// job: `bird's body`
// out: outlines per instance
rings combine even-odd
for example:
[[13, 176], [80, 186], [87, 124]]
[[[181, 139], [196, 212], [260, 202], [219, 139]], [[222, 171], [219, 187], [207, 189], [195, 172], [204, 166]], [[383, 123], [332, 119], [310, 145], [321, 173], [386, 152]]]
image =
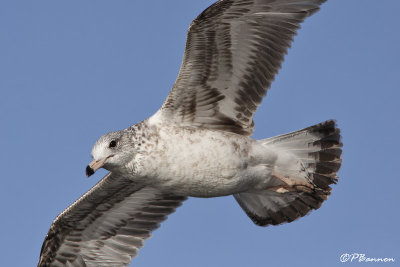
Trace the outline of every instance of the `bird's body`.
[[268, 179], [271, 173], [272, 160], [276, 157], [276, 153], [249, 137], [227, 132], [205, 130], [198, 130], [187, 127], [177, 127], [173, 125], [159, 124], [150, 118], [126, 130], [131, 133], [135, 143], [140, 144], [132, 157], [132, 161], [128, 163], [123, 175], [137, 182], [154, 186], [163, 191], [180, 195], [199, 197], [215, 197], [229, 195], [247, 190], [254, 187], [254, 185]]
[[189, 29], [185, 53], [178, 77], [167, 99], [155, 115], [126, 129], [105, 134], [95, 144], [92, 151], [93, 160], [86, 169], [87, 176], [91, 176], [99, 167], [111, 171], [102, 180], [58, 216], [51, 226], [42, 247], [39, 266], [127, 266], [153, 230], [188, 197], [215, 197], [232, 195], [254, 223], [262, 226], [279, 224], [293, 221], [320, 207], [330, 194], [330, 185], [337, 182], [337, 173], [341, 165], [341, 152], [340, 131], [333, 120], [328, 121], [288, 134], [256, 141], [250, 137], [254, 128], [253, 116], [279, 68], [297, 30], [304, 19], [314, 13], [325, 0], [220, 0], [208, 8], [194, 20]]

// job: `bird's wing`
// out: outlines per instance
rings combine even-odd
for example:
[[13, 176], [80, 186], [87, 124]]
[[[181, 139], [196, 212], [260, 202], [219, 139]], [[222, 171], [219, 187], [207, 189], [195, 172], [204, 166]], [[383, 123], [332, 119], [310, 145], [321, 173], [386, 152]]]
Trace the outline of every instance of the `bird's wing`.
[[159, 223], [163, 221], [187, 198], [164, 194], [154, 188], [135, 185], [132, 181], [117, 175], [109, 173], [89, 191], [76, 201], [56, 218], [52, 224], [43, 244], [38, 266], [105, 266], [125, 266], [129, 264], [132, 258], [136, 256], [144, 241], [151, 236], [151, 232], [159, 227]]
[[171, 91], [159, 112], [162, 118], [182, 126], [199, 127], [229, 131], [240, 134], [249, 135], [253, 132], [253, 115], [278, 71], [296, 32], [300, 27], [300, 23], [307, 17], [316, 12], [325, 0], [221, 0], [209, 7], [194, 20], [189, 28], [183, 61], [176, 81]]

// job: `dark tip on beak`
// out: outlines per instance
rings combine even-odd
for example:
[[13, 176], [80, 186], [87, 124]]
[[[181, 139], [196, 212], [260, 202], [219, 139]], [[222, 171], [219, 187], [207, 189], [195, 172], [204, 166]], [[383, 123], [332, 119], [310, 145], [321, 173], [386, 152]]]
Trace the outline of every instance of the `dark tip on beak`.
[[91, 166], [90, 168], [89, 164], [86, 168], [86, 176], [89, 177], [95, 173], [95, 172]]

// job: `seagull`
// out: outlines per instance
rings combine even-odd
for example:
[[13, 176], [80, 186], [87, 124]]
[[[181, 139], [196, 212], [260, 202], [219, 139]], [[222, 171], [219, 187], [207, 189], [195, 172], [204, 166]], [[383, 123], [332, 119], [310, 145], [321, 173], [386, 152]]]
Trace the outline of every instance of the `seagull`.
[[302, 22], [317, 11], [324, 0], [220, 0], [203, 11], [190, 25], [182, 64], [176, 81], [161, 108], [151, 117], [123, 130], [107, 133], [96, 142], [91, 153], [93, 160], [86, 168], [86, 176], [91, 176], [101, 167], [110, 172], [92, 188], [55, 218], [42, 245], [38, 266], [128, 266], [154, 230], [189, 197], [207, 198], [233, 195], [240, 206], [252, 221], [259, 226], [276, 225], [293, 221], [320, 207], [331, 193], [331, 185], [338, 181], [337, 173], [341, 165], [342, 146], [340, 130], [332, 119], [298, 131], [266, 139], [256, 140], [251, 138], [254, 127], [253, 116], [270, 86]]

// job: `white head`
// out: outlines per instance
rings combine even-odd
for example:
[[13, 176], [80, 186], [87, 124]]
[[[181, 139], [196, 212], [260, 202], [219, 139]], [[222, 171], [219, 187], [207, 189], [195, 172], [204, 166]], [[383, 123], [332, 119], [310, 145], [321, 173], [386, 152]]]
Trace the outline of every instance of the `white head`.
[[132, 138], [134, 138], [133, 133], [128, 131], [124, 130], [122, 131], [110, 132], [101, 137], [95, 144], [92, 150], [91, 157], [92, 155], [93, 161], [86, 167], [86, 174], [88, 177], [95, 173], [99, 168], [104, 168], [110, 171], [117, 170], [124, 167], [128, 162], [132, 160], [136, 152]]

